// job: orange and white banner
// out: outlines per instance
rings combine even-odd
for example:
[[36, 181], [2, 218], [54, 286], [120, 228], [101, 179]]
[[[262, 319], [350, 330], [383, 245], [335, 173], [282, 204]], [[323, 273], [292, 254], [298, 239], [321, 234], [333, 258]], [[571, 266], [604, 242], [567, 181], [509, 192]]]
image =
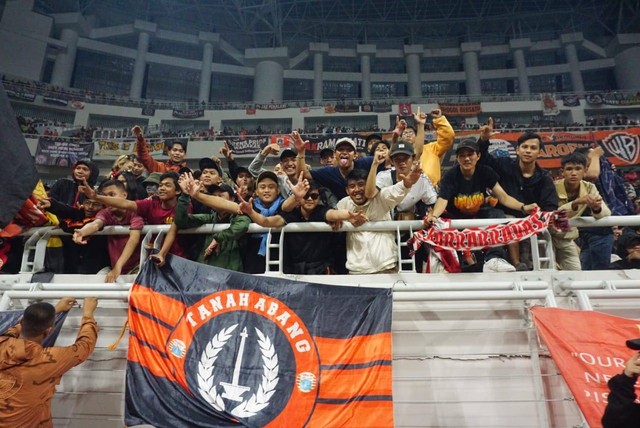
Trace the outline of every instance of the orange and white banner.
[[[531, 311], [538, 333], [548, 348], [552, 358], [570, 389], [587, 422], [591, 428], [602, 427], [601, 420], [607, 402], [608, 390], [607, 381], [612, 377], [623, 372], [626, 361], [635, 353], [626, 347], [626, 340], [640, 337], [640, 321], [622, 318], [592, 311], [578, 311], [555, 308], [533, 307]], [[636, 391], [640, 392], [637, 384]]]

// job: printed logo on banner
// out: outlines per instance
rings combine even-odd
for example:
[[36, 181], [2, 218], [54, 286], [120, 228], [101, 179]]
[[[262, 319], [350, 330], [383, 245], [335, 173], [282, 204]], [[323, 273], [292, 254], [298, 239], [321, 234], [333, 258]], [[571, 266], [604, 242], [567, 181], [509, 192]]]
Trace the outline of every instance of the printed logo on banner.
[[209, 295], [187, 309], [186, 314], [167, 345], [167, 350], [172, 356], [184, 362], [186, 378], [190, 390], [198, 393], [202, 400], [217, 411], [229, 413], [237, 418], [250, 418], [254, 426], [263, 426], [276, 417], [284, 418], [296, 426], [303, 426], [312, 412], [318, 391], [317, 386], [320, 370], [317, 350], [310, 332], [295, 311], [277, 299], [254, 291], [231, 289]]
[[632, 164], [635, 163], [640, 152], [640, 139], [638, 135], [620, 132], [616, 132], [609, 135], [602, 140], [602, 144], [606, 150], [618, 158], [624, 161]]

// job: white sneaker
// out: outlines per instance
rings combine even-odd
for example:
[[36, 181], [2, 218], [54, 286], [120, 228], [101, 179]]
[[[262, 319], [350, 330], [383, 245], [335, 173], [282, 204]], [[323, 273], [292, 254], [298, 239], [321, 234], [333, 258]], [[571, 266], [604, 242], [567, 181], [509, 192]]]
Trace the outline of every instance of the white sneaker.
[[492, 258], [484, 263], [483, 272], [515, 272], [516, 268], [505, 260], [501, 258]]

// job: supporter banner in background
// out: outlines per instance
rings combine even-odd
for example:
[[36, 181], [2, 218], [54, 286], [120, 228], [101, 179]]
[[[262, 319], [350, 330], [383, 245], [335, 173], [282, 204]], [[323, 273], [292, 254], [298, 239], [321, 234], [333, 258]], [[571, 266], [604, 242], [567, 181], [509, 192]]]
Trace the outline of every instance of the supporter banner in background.
[[359, 105], [353, 104], [348, 104], [338, 103], [335, 108], [336, 112], [359, 112], [360, 109]]
[[410, 116], [412, 113], [412, 105], [410, 104], [402, 103], [398, 105], [398, 111], [401, 116]]
[[61, 105], [62, 106], [67, 106], [68, 102], [66, 99], [61, 98], [53, 96], [45, 96], [44, 95], [43, 100], [45, 103]]
[[475, 116], [482, 112], [481, 103], [438, 103], [439, 108], [445, 116]]
[[[591, 147], [597, 144], [602, 146], [605, 151], [605, 155], [610, 162], [619, 166], [630, 166], [640, 164], [640, 126], [621, 130], [606, 130], [580, 133], [576, 132], [541, 132], [537, 134], [542, 137], [543, 141], [541, 152], [538, 162], [542, 168], [560, 168], [560, 160], [562, 156], [573, 152], [576, 148], [585, 147]], [[491, 140], [490, 152], [497, 156], [509, 156], [515, 159], [517, 139], [523, 134], [519, 133], [500, 133], [493, 136]], [[452, 148], [443, 159], [443, 168], [448, 168], [452, 166], [455, 160], [455, 154]], [[456, 134], [456, 141], [466, 138], [477, 138], [478, 134], [474, 132], [461, 132]]]
[[[626, 361], [635, 353], [624, 345], [627, 340], [639, 337], [640, 321], [617, 317], [593, 311], [577, 311], [555, 308], [533, 307], [531, 311], [538, 333], [548, 348], [552, 358], [564, 378], [589, 426], [594, 427], [602, 426], [601, 419], [605, 409], [608, 390], [607, 381], [613, 376], [622, 372]], [[636, 393], [640, 392], [636, 386]]]
[[[116, 157], [133, 153], [135, 153], [135, 147], [136, 143], [135, 140], [111, 140], [102, 139], [94, 141], [94, 154], [97, 156]], [[165, 144], [164, 140], [160, 139], [147, 139], [147, 146], [150, 154], [155, 157], [162, 155]]]
[[610, 92], [612, 93], [596, 94], [590, 94], [585, 97], [587, 103], [591, 105], [619, 105], [623, 106], [636, 105], [640, 105], [640, 93], [633, 95], [627, 95], [617, 92]]
[[141, 110], [141, 115], [146, 116], [154, 116], [155, 114], [155, 108], [151, 107], [143, 107]]
[[576, 94], [571, 94], [569, 95], [564, 95], [562, 98], [563, 102], [563, 106], [572, 107], [579, 106], [580, 104], [580, 100], [578, 95]]
[[545, 116], [554, 116], [559, 114], [559, 108], [555, 100], [555, 94], [551, 93], [541, 93], [541, 99], [543, 114]]
[[310, 107], [300, 107], [299, 109], [300, 113], [306, 113], [310, 112]]
[[392, 105], [389, 103], [384, 103], [378, 102], [373, 105], [373, 111], [376, 112], [391, 112], [392, 110]]
[[201, 117], [205, 116], [204, 115], [204, 109], [173, 109], [172, 114], [172, 116], [177, 118], [184, 119], [191, 119]]
[[266, 279], [200, 264], [169, 255], [162, 270], [149, 261], [145, 264], [131, 289], [129, 315], [130, 335], [126, 376], [125, 425], [184, 426], [313, 427], [342, 426], [393, 426], [391, 331], [392, 290], [377, 288], [328, 286], [274, 278]]
[[258, 137], [253, 137], [249, 138], [245, 137], [228, 137], [224, 138], [227, 142], [233, 153], [238, 155], [251, 154], [255, 154], [259, 152], [262, 148], [268, 144], [269, 138], [266, 136], [262, 136]]
[[252, 107], [248, 107], [245, 109], [245, 113], [248, 115], [255, 115], [256, 113], [256, 108]]
[[255, 104], [255, 108], [261, 110], [279, 110], [287, 108], [286, 104], [284, 103], [258, 103], [260, 104]]
[[336, 112], [336, 106], [331, 104], [328, 104], [324, 106], [324, 112], [328, 114], [331, 114]]
[[17, 100], [31, 102], [35, 101], [36, 95], [33, 93], [11, 90], [6, 90], [6, 92], [9, 98], [15, 99]]
[[36, 148], [35, 161], [37, 165], [43, 165], [69, 167], [75, 163], [80, 159], [93, 157], [94, 143], [88, 143], [75, 141], [67, 139], [57, 139], [49, 137], [40, 137]]
[[85, 105], [83, 101], [77, 100], [73, 100], [70, 105], [73, 109], [84, 109]]

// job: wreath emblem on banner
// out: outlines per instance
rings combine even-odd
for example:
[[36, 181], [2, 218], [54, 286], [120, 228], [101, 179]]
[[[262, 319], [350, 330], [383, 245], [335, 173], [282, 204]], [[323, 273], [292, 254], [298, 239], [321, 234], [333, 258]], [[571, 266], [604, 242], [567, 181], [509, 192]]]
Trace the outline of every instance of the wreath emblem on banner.
[[[269, 405], [270, 400], [274, 394], [279, 380], [279, 368], [278, 357], [271, 339], [255, 327], [255, 332], [258, 337], [257, 343], [261, 352], [263, 364], [263, 375], [257, 390], [251, 397], [243, 401], [228, 412], [237, 417], [247, 418], [255, 415]], [[219, 383], [214, 384], [214, 377], [215, 363], [219, 354], [232, 336], [233, 331], [239, 326], [235, 324], [229, 327], [224, 328], [215, 334], [202, 353], [198, 366], [197, 378], [198, 382], [198, 389], [203, 399], [218, 411], [226, 411], [226, 406], [222, 396], [217, 390]]]

